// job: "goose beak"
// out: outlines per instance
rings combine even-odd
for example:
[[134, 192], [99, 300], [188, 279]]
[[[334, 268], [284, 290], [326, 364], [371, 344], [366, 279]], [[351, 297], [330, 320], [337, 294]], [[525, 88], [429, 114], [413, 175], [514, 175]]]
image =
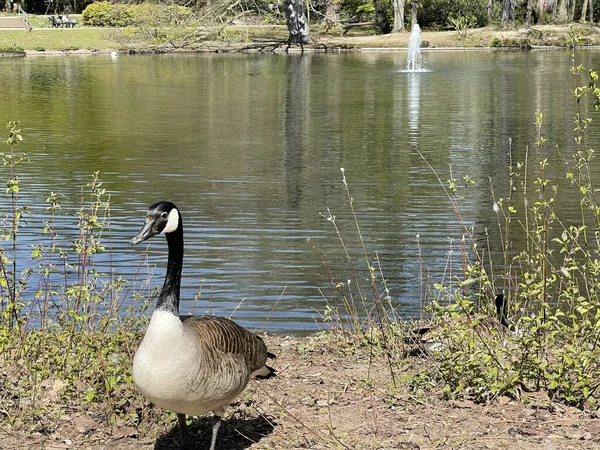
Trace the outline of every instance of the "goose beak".
[[154, 221], [148, 216], [144, 225], [142, 229], [136, 237], [131, 240], [131, 244], [134, 246], [139, 243], [144, 241], [158, 234], [158, 231], [154, 229], [153, 224], [154, 226]]

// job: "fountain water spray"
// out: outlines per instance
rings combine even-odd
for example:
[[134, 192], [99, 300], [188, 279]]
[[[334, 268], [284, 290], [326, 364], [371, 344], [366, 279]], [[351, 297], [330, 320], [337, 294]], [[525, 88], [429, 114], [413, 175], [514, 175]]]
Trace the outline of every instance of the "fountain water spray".
[[422, 67], [421, 55], [420, 46], [420, 28], [418, 24], [414, 24], [412, 27], [408, 50], [407, 67], [406, 71], [413, 72], [425, 71], [424, 67]]

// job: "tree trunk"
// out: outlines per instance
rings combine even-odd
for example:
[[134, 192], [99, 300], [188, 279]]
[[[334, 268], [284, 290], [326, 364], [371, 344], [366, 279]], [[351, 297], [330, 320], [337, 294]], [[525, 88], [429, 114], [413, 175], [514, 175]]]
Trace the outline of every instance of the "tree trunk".
[[411, 28], [416, 24], [418, 24], [418, 10], [419, 4], [418, 0], [411, 0]]
[[567, 4], [568, 0], [559, 0], [557, 11], [556, 19], [556, 23], [563, 24], [567, 23], [568, 19], [568, 6]]
[[387, 17], [387, 12], [384, 4], [382, 0], [373, 0], [375, 10], [376, 20], [382, 34], [389, 34], [391, 31], [391, 26], [389, 21]]
[[394, 23], [392, 32], [401, 32], [405, 31], [404, 18], [404, 12], [405, 0], [392, 0], [392, 5], [394, 12]]
[[544, 24], [545, 6], [545, 0], [538, 0], [537, 3], [537, 18], [536, 23], [542, 25]]
[[490, 25], [492, 22], [493, 4], [493, 0], [488, 0], [487, 7], [487, 25]]
[[585, 23], [586, 21], [586, 17], [588, 5], [588, 0], [584, 0], [581, 12], [581, 16], [580, 21], [581, 23]]
[[590, 23], [592, 23], [594, 22], [593, 9], [594, 9], [593, 4], [593, 0], [589, 0], [589, 19]]
[[501, 19], [501, 27], [504, 29], [515, 28], [515, 0], [503, 0]]
[[533, 9], [533, 4], [534, 0], [527, 0], [526, 13], [524, 24], [525, 28], [530, 28], [531, 26], [531, 21]]
[[336, 25], [340, 23], [340, 17], [341, 3], [335, 0], [327, 0], [325, 8], [325, 22], [328, 28]]
[[575, 0], [570, 0], [570, 8], [568, 16], [568, 22], [572, 22], [574, 20], [575, 6]]
[[286, 0], [286, 6], [285, 11], [289, 33], [288, 44], [309, 44], [309, 25], [304, 12], [304, 0]]

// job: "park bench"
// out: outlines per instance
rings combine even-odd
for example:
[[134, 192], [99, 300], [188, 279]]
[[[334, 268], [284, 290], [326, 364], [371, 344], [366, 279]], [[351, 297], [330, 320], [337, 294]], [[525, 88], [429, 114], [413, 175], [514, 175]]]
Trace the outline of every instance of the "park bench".
[[65, 15], [61, 15], [57, 16], [49, 16], [48, 21], [49, 19], [50, 26], [56, 28], [60, 27], [63, 28], [65, 27], [70, 28], [74, 28], [77, 23], [78, 22], [74, 19], [70, 19]]
[[59, 27], [60, 25], [60, 21], [57, 17], [53, 16], [49, 16], [48, 18], [49, 24], [51, 27]]

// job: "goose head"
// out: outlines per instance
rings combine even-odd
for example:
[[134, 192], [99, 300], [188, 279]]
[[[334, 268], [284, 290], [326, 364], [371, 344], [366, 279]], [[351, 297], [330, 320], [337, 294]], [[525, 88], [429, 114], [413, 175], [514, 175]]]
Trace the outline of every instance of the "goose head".
[[135, 245], [148, 239], [156, 235], [163, 233], [167, 234], [178, 230], [181, 226], [181, 220], [178, 208], [171, 201], [160, 201], [151, 205], [148, 210], [144, 226], [137, 236], [132, 239], [131, 244]]

